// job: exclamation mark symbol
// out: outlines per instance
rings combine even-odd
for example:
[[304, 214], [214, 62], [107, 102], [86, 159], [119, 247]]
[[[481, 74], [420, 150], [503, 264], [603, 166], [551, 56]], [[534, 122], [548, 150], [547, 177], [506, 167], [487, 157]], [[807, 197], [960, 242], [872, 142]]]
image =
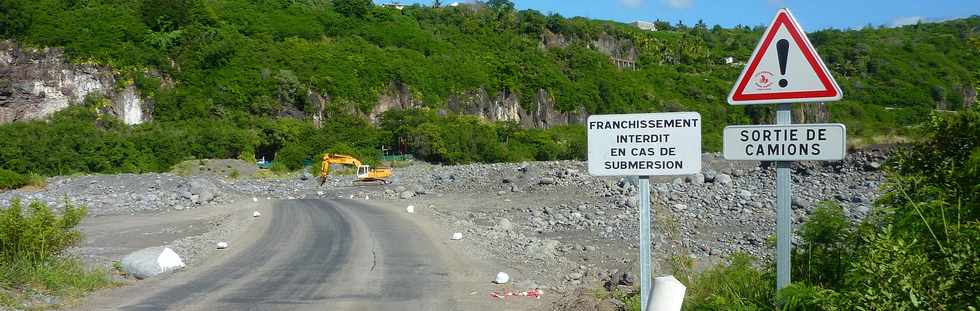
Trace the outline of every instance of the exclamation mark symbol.
[[[789, 49], [789, 43], [787, 39], [780, 39], [777, 43], [776, 49], [777, 47], [778, 59], [780, 68], [780, 72], [783, 77], [785, 77], [786, 73], [787, 60]], [[779, 80], [779, 87], [785, 88], [788, 84], [788, 80], [784, 78]]]

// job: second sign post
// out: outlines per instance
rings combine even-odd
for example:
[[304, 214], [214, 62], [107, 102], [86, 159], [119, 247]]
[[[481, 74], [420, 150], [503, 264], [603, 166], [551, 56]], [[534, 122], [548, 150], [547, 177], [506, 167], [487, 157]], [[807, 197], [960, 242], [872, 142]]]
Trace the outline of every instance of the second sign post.
[[777, 290], [789, 286], [792, 240], [791, 215], [792, 186], [791, 169], [792, 161], [811, 160], [843, 160], [846, 150], [846, 128], [841, 124], [818, 124], [792, 125], [791, 103], [835, 101], [842, 98], [842, 91], [817, 53], [796, 20], [787, 9], [781, 9], [762, 37], [754, 52], [728, 97], [729, 105], [778, 104], [776, 111], [776, 125], [732, 126], [726, 127], [724, 133], [724, 157], [729, 160], [745, 160], [776, 161], [776, 233], [777, 237], [776, 254]]

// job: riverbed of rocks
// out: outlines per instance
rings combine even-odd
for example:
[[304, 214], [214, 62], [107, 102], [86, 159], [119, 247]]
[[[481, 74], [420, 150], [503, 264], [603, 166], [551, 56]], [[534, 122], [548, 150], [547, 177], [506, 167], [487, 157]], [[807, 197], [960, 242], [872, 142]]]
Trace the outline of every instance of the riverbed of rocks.
[[[233, 178], [206, 175], [180, 176], [168, 173], [52, 177], [44, 189], [0, 192], [0, 207], [15, 199], [46, 202], [59, 209], [66, 200], [88, 207], [90, 216], [169, 212], [226, 205], [235, 201], [257, 199], [335, 198], [400, 201], [426, 212], [451, 231], [463, 233], [463, 241], [474, 253], [509, 264], [521, 286], [548, 288], [566, 292], [579, 287], [592, 287], [629, 278], [637, 266], [639, 219], [638, 185], [635, 178], [589, 176], [585, 161], [552, 161], [445, 166], [416, 162], [407, 167], [395, 169], [392, 185], [352, 185], [352, 176], [331, 176], [323, 187], [314, 176], [296, 174], [278, 178]], [[726, 161], [716, 154], [704, 154], [702, 173], [689, 176], [651, 178], [655, 271], [669, 274], [671, 261], [687, 257], [702, 267], [719, 262], [739, 251], [766, 260], [771, 255], [775, 213], [774, 166], [770, 163]], [[792, 167], [794, 187], [792, 205], [794, 226], [799, 227], [821, 202], [840, 204], [853, 222], [867, 216], [884, 180], [881, 168], [888, 151], [870, 150], [851, 153], [844, 161], [795, 163]], [[201, 247], [211, 247], [208, 240]]]
[[[516, 266], [524, 266], [529, 277], [562, 290], [606, 282], [617, 274], [634, 270], [638, 252], [639, 210], [637, 179], [590, 176], [584, 162], [574, 161], [540, 162], [447, 166], [420, 164], [397, 170], [398, 182], [381, 190], [359, 192], [364, 195], [430, 207], [446, 226], [461, 232], [490, 256], [507, 260]], [[774, 165], [770, 163], [725, 161], [716, 154], [705, 154], [702, 174], [672, 178], [654, 178], [651, 189], [656, 267], [661, 273], [670, 273], [670, 263], [681, 257], [691, 259], [701, 267], [720, 262], [736, 252], [747, 253], [766, 261], [772, 252], [775, 222]], [[881, 166], [886, 157], [886, 151], [870, 150], [850, 154], [845, 161], [796, 163], [792, 166], [794, 187], [792, 205], [794, 226], [798, 228], [819, 204], [840, 204], [851, 221], [858, 221], [868, 214], [884, 179]]]

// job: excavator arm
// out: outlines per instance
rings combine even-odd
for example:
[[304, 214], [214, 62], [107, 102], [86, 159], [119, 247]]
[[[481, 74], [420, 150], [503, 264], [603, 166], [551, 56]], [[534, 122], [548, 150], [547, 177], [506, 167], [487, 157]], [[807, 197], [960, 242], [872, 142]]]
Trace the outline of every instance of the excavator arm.
[[326, 179], [329, 174], [331, 164], [339, 164], [352, 166], [356, 167], [360, 167], [364, 164], [360, 160], [348, 155], [335, 154], [331, 154], [327, 153], [323, 157], [321, 165], [320, 180], [321, 187], [326, 181]]

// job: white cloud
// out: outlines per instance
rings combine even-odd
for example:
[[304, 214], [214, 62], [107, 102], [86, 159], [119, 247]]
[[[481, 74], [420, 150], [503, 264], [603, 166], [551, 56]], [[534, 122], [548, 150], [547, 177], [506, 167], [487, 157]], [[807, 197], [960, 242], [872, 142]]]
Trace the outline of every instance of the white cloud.
[[688, 8], [692, 6], [694, 2], [694, 0], [663, 0], [663, 1], [667, 6], [671, 8], [678, 9]]
[[620, 4], [626, 7], [631, 8], [637, 8], [645, 5], [646, 4], [646, 0], [619, 0]]
[[926, 18], [919, 16], [910, 16], [908, 17], [900, 17], [896, 18], [891, 21], [890, 26], [895, 27], [899, 27], [907, 25], [912, 25], [921, 22], [926, 22]]

